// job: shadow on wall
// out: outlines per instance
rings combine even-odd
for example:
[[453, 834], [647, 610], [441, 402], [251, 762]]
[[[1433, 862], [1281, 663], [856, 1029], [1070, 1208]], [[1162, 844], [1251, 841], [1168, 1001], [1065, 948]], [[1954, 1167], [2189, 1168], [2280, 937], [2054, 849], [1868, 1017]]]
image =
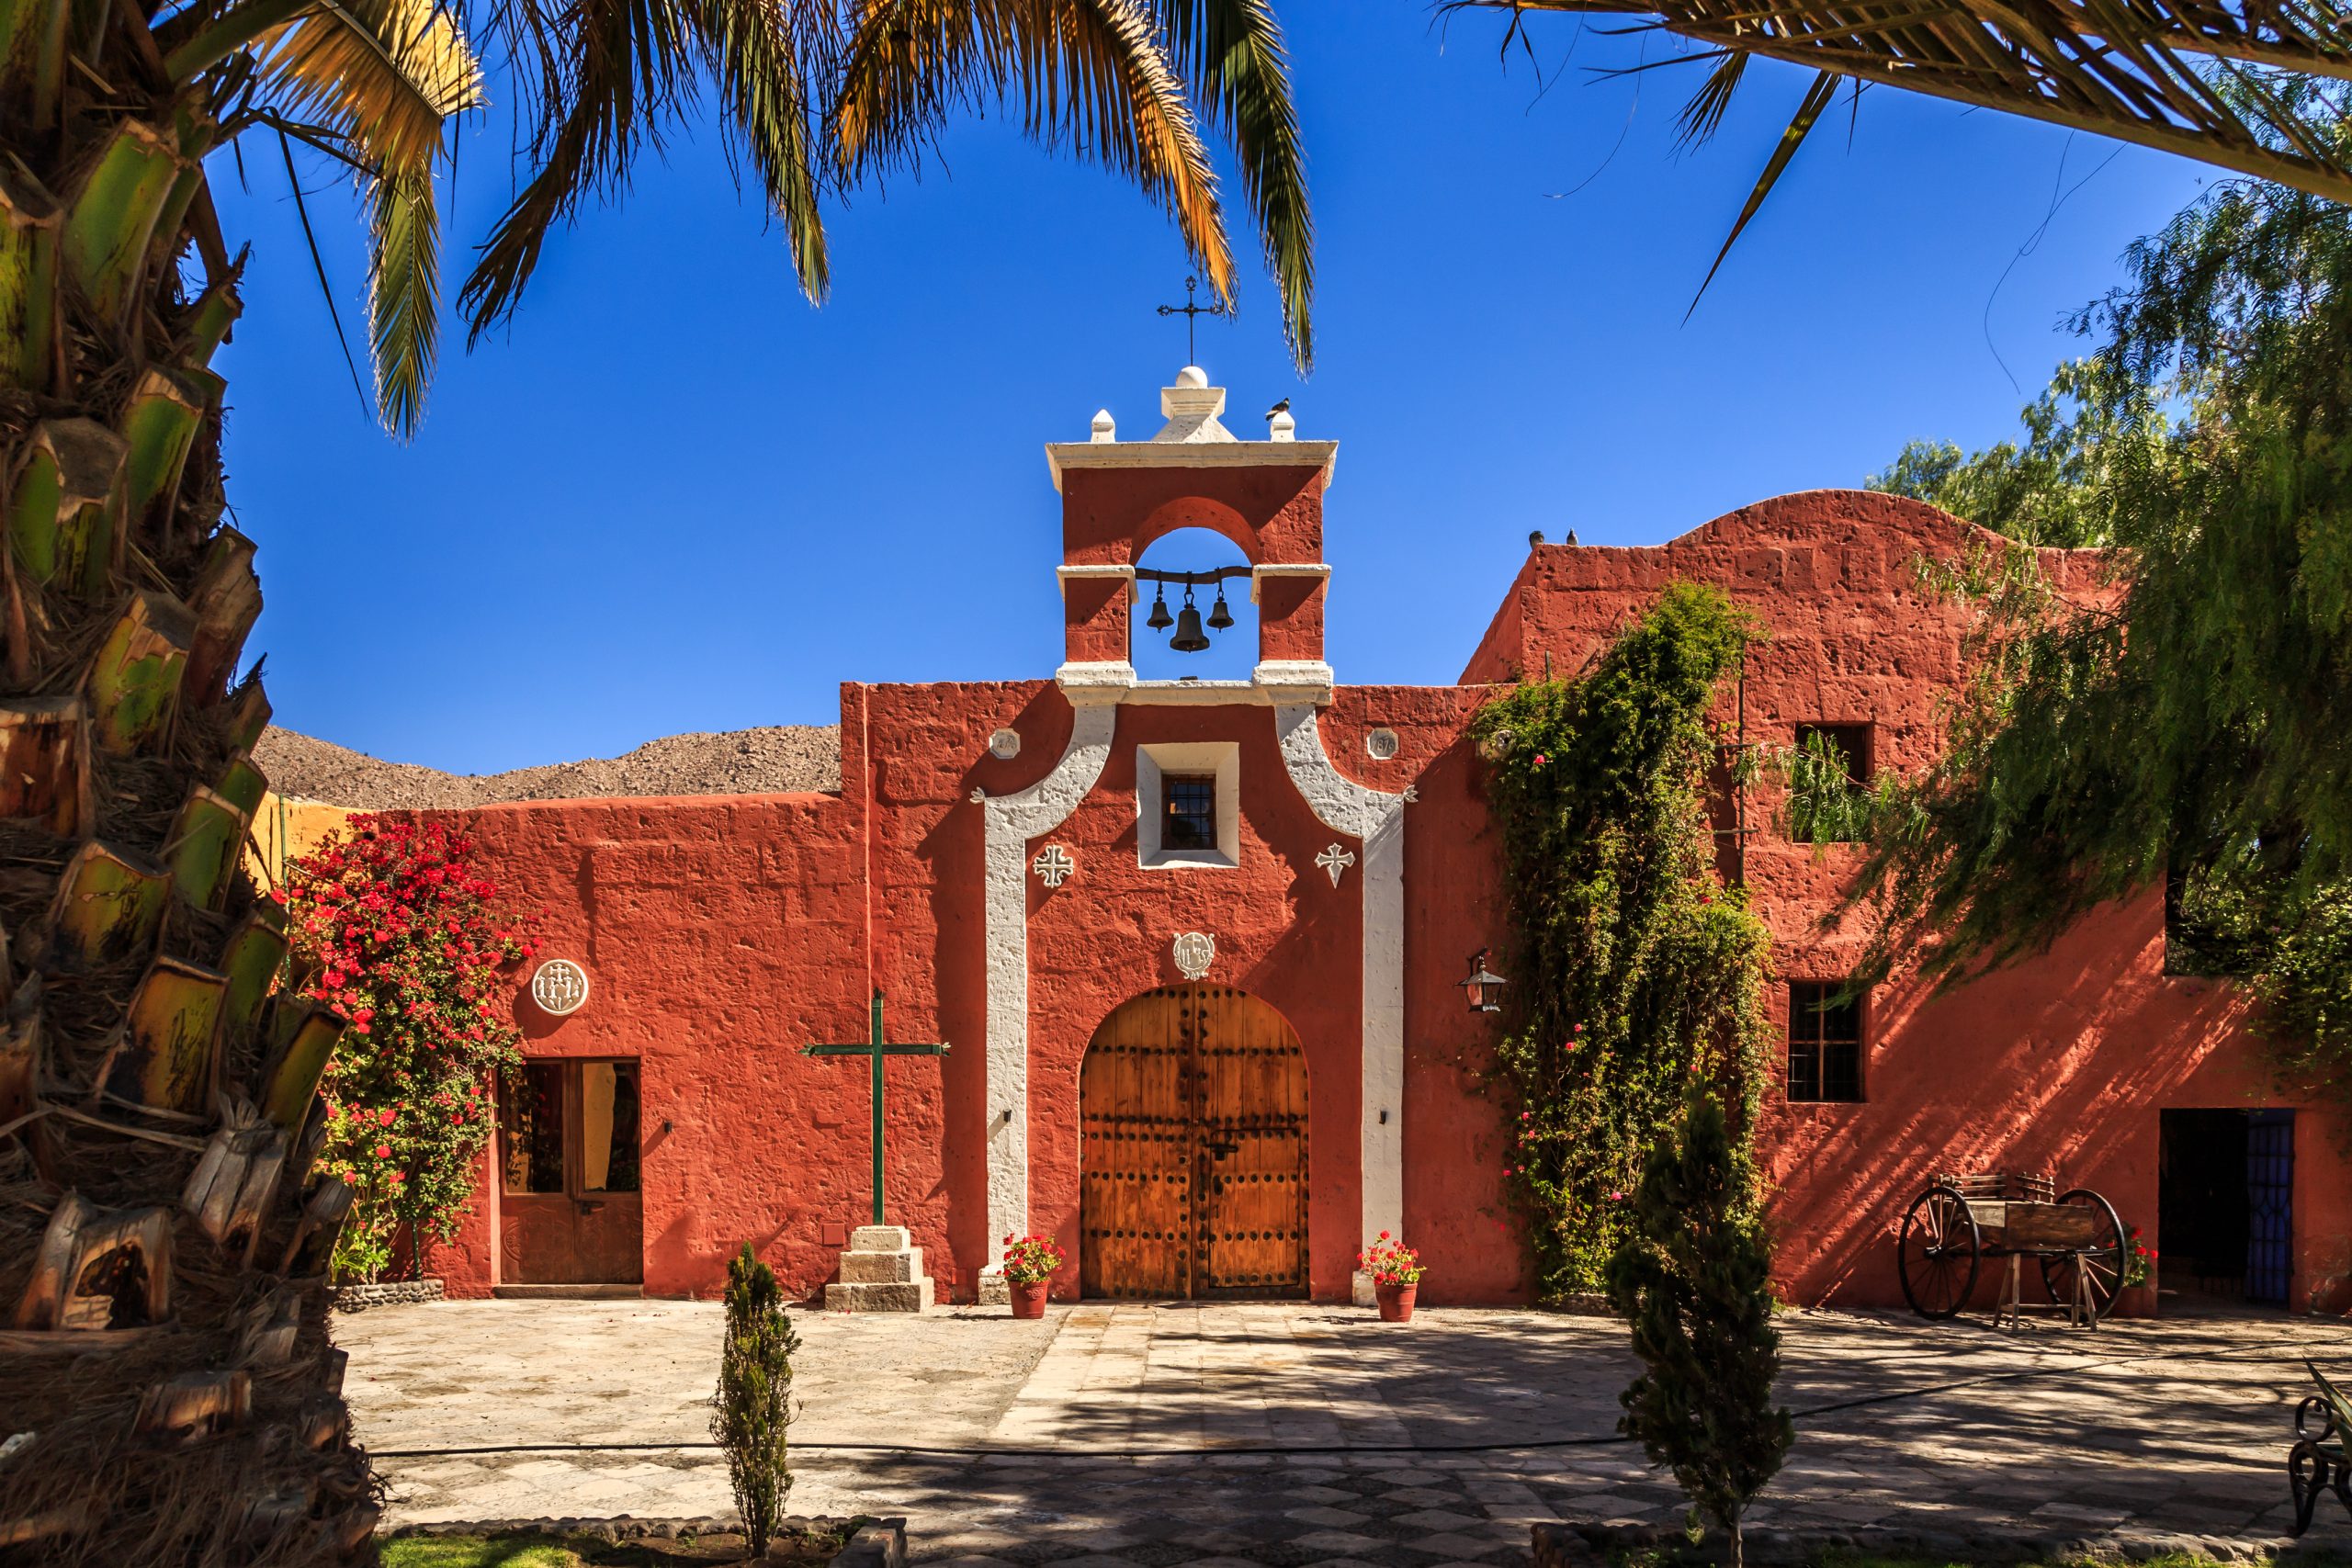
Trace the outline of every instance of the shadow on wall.
[[[1936, 998], [1916, 979], [1877, 987], [1862, 1103], [1787, 1105], [1774, 1069], [1762, 1128], [1780, 1283], [1790, 1299], [1806, 1305], [1894, 1305], [1902, 1303], [1894, 1241], [1906, 1205], [1939, 1171], [2052, 1170], [2062, 1186], [2098, 1189], [2157, 1247], [2160, 1107], [2185, 1105], [2259, 1105], [2270, 1100], [2268, 1079], [2245, 1024], [2249, 1004], [2228, 987], [2163, 976], [2161, 899], [2152, 897], [2103, 910], [2042, 957]], [[2341, 1200], [2297, 1214], [2297, 1299], [2302, 1308], [2347, 1218]], [[2301, 1156], [2335, 1170], [2340, 1156], [2314, 1115]], [[1995, 1299], [1996, 1269], [1979, 1272], [1974, 1304]], [[2322, 1295], [2341, 1293], [2339, 1280], [2324, 1277]], [[2323, 1184], [2298, 1181], [2298, 1200]]]

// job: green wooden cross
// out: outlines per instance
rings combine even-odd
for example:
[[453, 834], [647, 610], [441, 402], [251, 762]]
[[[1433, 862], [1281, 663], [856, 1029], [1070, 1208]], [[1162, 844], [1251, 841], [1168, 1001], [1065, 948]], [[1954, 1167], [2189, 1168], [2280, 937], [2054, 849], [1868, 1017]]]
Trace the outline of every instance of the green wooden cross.
[[884, 1224], [884, 1057], [890, 1055], [945, 1055], [951, 1047], [945, 1043], [886, 1043], [883, 1017], [884, 995], [877, 989], [872, 998], [870, 1040], [862, 1043], [813, 1043], [803, 1047], [804, 1055], [820, 1056], [865, 1055], [871, 1060], [873, 1225]]

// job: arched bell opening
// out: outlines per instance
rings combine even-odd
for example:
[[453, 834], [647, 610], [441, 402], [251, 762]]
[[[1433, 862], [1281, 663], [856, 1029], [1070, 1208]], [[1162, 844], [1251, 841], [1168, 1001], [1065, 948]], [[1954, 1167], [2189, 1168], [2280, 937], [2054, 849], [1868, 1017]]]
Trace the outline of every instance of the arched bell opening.
[[1217, 532], [1191, 526], [1167, 535], [1140, 556], [1130, 624], [1130, 658], [1141, 680], [1153, 681], [1194, 678], [1210, 681], [1248, 680], [1260, 654], [1259, 618], [1249, 560]]
[[1121, 1004], [1097, 1028], [1081, 1066], [1080, 1285], [1086, 1296], [1161, 1299], [1221, 1298], [1305, 1299], [1308, 1292], [1308, 1103], [1306, 1059], [1297, 1035], [1277, 1009], [1234, 987], [1197, 982], [1155, 988]]

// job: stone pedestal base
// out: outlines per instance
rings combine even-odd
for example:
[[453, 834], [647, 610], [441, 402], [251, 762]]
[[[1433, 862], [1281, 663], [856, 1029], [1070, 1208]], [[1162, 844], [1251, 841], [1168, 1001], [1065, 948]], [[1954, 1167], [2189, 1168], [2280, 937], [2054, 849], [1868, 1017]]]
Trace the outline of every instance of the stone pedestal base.
[[1004, 1275], [999, 1270], [992, 1269], [980, 1273], [978, 1282], [978, 1304], [984, 1306], [1010, 1306], [1010, 1289]]
[[921, 1312], [934, 1305], [934, 1282], [925, 1275], [922, 1249], [911, 1245], [909, 1231], [898, 1226], [861, 1226], [853, 1231], [849, 1247], [841, 1256], [840, 1280], [824, 1287], [823, 1310], [855, 1312]]

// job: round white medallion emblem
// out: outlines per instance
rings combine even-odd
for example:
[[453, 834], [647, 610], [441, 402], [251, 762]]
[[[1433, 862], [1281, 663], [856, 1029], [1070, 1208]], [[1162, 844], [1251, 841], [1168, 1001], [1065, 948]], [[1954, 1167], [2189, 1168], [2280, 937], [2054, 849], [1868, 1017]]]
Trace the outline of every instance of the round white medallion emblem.
[[1173, 957], [1179, 970], [1189, 980], [1199, 980], [1207, 973], [1215, 959], [1215, 941], [1209, 934], [1198, 931], [1188, 931], [1176, 936], [1173, 945]]
[[582, 967], [571, 960], [557, 958], [542, 963], [533, 976], [530, 989], [534, 1002], [544, 1011], [553, 1016], [566, 1016], [579, 1010], [589, 997], [589, 980]]

